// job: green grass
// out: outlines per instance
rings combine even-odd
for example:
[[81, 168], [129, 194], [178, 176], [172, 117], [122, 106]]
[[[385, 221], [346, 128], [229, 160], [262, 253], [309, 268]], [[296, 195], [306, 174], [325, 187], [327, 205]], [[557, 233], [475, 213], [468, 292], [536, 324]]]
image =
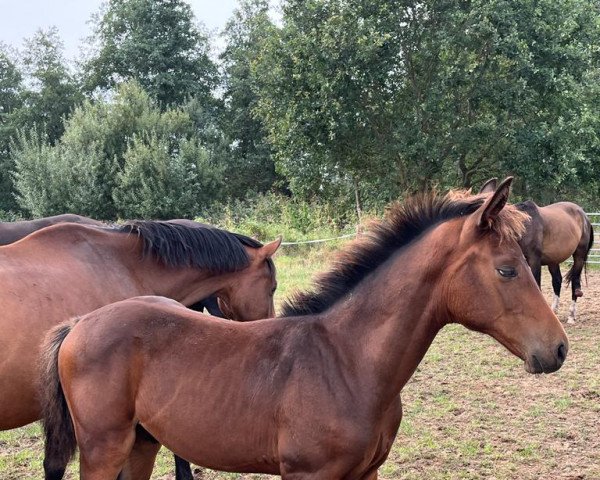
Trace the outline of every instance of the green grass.
[[[413, 377], [403, 391], [404, 417], [388, 460], [379, 470], [380, 479], [388, 480], [433, 479], [444, 480], [493, 478], [497, 480], [554, 478], [561, 479], [600, 479], [600, 439], [598, 433], [598, 421], [600, 413], [600, 306], [594, 297], [594, 292], [600, 292], [600, 272], [589, 271], [589, 286], [580, 302], [578, 325], [567, 327], [571, 343], [569, 357], [563, 368], [554, 375], [531, 376], [525, 373], [521, 362], [490, 338], [452, 324], [441, 331]], [[39, 426], [35, 425], [0, 433], [0, 480], [41, 479], [42, 443]], [[309, 287], [313, 273], [326, 269], [332, 257], [332, 248], [284, 247], [276, 259], [279, 287], [276, 298], [279, 303], [294, 290]], [[152, 479], [171, 480], [173, 472], [172, 454], [162, 450]], [[204, 471], [202, 479], [266, 479], [266, 476], [229, 474]], [[547, 299], [551, 298], [549, 277], [544, 277], [544, 292]], [[68, 479], [76, 478], [77, 462], [70, 466]], [[565, 321], [569, 301], [562, 301], [561, 317]]]

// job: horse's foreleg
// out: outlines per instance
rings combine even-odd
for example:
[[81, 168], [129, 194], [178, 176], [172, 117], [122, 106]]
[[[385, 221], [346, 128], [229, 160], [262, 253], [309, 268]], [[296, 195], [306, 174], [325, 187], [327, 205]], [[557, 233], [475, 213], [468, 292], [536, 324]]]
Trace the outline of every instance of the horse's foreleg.
[[552, 283], [554, 294], [552, 305], [552, 311], [556, 314], [558, 313], [558, 309], [560, 298], [561, 289], [562, 283], [562, 275], [558, 264], [549, 264], [548, 269], [551, 275], [552, 279]]
[[175, 462], [176, 480], [193, 480], [193, 477], [190, 464], [189, 462], [176, 455], [174, 455]]

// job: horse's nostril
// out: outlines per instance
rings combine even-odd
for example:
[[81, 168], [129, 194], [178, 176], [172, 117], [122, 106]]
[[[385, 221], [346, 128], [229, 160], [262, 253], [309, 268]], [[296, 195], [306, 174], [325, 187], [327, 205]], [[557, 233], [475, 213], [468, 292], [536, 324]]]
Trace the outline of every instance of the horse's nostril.
[[558, 359], [561, 365], [565, 360], [566, 358], [566, 348], [564, 344], [565, 343], [561, 343], [558, 349], [557, 353]]

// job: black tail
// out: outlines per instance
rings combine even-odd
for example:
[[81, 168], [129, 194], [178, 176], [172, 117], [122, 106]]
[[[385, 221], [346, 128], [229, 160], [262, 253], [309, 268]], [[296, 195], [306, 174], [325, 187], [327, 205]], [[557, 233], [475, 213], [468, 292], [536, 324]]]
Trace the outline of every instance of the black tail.
[[[593, 227], [587, 216], [585, 216], [585, 221], [589, 229], [589, 239], [587, 249], [584, 254], [583, 263], [584, 261], [583, 268], [587, 285], [587, 266], [589, 253], [593, 246], [594, 242], [594, 234]], [[572, 266], [569, 270], [565, 276], [565, 282], [567, 285], [571, 282], [573, 274], [573, 269], [575, 265], [575, 261]]]
[[46, 480], [62, 480], [67, 465], [74, 455], [76, 450], [76, 440], [71, 417], [60, 381], [58, 369], [58, 356], [61, 345], [75, 324], [76, 320], [63, 323], [51, 330], [42, 349], [41, 366], [41, 386], [42, 420], [45, 436], [45, 452], [44, 467]]

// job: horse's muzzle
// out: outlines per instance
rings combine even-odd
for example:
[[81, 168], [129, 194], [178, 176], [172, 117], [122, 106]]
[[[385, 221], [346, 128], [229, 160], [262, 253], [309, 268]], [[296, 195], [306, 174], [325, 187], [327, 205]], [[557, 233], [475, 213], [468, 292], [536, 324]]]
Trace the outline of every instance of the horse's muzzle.
[[561, 342], [551, 355], [544, 355], [540, 353], [532, 354], [529, 359], [525, 363], [525, 368], [528, 373], [536, 374], [547, 373], [551, 373], [557, 371], [563, 364], [566, 358], [568, 350], [568, 347], [565, 343]]

